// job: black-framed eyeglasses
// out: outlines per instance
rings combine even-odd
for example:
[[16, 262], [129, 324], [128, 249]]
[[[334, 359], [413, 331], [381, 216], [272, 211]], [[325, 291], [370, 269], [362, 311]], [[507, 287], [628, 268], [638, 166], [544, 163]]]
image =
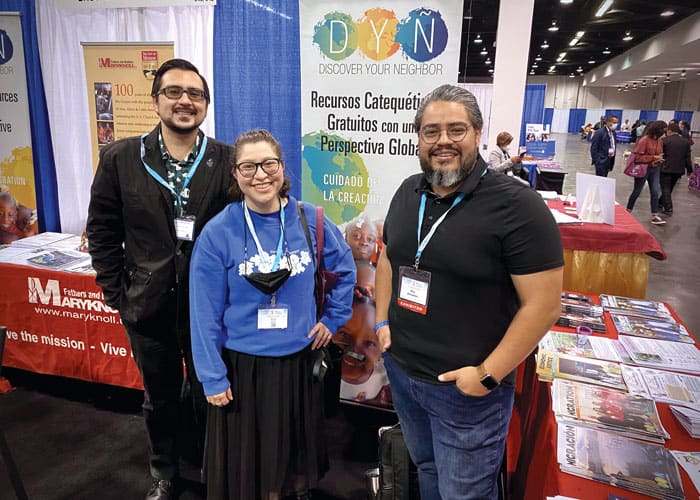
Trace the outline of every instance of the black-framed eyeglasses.
[[271, 158], [261, 161], [263, 162], [243, 162], [236, 165], [236, 168], [242, 177], [247, 178], [252, 178], [256, 173], [258, 168], [261, 168], [266, 175], [273, 175], [278, 172], [281, 164], [281, 159], [277, 158]]
[[155, 95], [165, 95], [169, 99], [176, 100], [181, 98], [184, 92], [186, 93], [192, 102], [200, 102], [204, 100], [208, 100], [208, 95], [203, 89], [189, 88], [186, 89], [178, 86], [168, 86], [159, 90]]
[[433, 126], [427, 126], [420, 129], [419, 136], [425, 143], [432, 144], [438, 142], [443, 132], [446, 131], [448, 138], [454, 142], [459, 142], [463, 140], [471, 127], [469, 125], [460, 123], [461, 124], [454, 124], [450, 125], [445, 129]]

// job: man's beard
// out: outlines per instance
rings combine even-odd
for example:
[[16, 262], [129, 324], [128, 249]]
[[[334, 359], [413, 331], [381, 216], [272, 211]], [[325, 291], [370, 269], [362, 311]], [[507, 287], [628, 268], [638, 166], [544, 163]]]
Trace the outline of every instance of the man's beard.
[[447, 171], [436, 170], [431, 166], [430, 159], [430, 155], [426, 156], [420, 155], [419, 160], [421, 168], [424, 173], [426, 181], [433, 186], [450, 187], [457, 185], [461, 182], [471, 173], [475, 166], [476, 162], [476, 152], [463, 156], [462, 161], [458, 169]]

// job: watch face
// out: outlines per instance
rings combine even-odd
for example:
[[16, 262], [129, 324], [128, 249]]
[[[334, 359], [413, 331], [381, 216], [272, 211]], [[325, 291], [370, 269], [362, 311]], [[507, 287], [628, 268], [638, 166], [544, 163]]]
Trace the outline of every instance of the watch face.
[[499, 383], [490, 375], [484, 375], [486, 376], [482, 377], [480, 381], [483, 386], [489, 390], [492, 390], [498, 387]]

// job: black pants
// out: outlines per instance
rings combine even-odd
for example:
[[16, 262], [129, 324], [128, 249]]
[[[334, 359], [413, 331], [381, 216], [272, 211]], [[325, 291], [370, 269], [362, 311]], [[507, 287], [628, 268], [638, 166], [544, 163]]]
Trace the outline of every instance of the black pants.
[[673, 204], [671, 195], [674, 188], [679, 179], [682, 177], [682, 174], [668, 173], [660, 172], [660, 178], [661, 194], [659, 204], [660, 209], [665, 212], [673, 212]]
[[[201, 385], [195, 375], [192, 359], [189, 328], [176, 328], [172, 318], [161, 318], [160, 322], [136, 327], [125, 325], [136, 363], [143, 379], [144, 393], [143, 413], [147, 432], [151, 475], [158, 479], [173, 479], [178, 473], [178, 459], [183, 454], [196, 465], [201, 465], [206, 419], [206, 402]], [[183, 369], [183, 359], [186, 367], [186, 379]]]

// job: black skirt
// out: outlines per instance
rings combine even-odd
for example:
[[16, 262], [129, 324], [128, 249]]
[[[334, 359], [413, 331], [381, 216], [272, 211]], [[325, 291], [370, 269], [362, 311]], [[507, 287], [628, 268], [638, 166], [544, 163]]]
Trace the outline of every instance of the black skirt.
[[207, 485], [207, 499], [255, 500], [267, 497], [270, 492], [279, 493], [281, 497], [302, 487], [315, 488], [328, 469], [328, 457], [323, 432], [323, 383], [313, 380], [311, 350], [307, 348], [298, 353], [282, 357], [263, 357], [245, 354], [224, 349], [223, 358], [227, 366], [234, 400], [224, 407], [208, 405], [207, 430], [203, 472]]

